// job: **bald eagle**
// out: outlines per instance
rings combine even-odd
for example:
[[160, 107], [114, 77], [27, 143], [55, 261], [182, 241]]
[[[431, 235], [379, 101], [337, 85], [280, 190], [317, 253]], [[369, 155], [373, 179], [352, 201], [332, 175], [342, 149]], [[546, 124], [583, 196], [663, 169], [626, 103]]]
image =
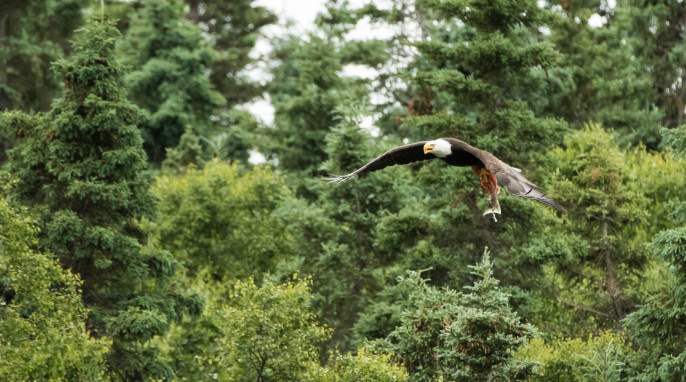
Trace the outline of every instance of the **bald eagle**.
[[485, 211], [483, 215], [491, 214], [496, 221], [495, 214], [501, 215], [501, 211], [497, 197], [500, 191], [499, 185], [503, 186], [513, 195], [531, 199], [561, 211], [566, 211], [562, 207], [542, 193], [537, 186], [521, 175], [521, 170], [510, 166], [486, 151], [478, 149], [460, 140], [453, 138], [442, 138], [430, 141], [423, 141], [393, 148], [355, 171], [346, 175], [333, 175], [329, 178], [323, 178], [331, 183], [341, 183], [357, 175], [361, 175], [395, 165], [402, 165], [414, 162], [438, 158], [453, 166], [471, 166], [474, 172], [480, 177], [481, 183], [488, 193], [491, 207]]

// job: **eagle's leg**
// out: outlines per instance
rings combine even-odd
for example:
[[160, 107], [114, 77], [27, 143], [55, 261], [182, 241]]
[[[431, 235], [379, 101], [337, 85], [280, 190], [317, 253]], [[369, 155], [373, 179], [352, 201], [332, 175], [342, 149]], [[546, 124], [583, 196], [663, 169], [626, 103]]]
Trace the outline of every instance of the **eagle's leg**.
[[498, 196], [500, 191], [495, 176], [485, 168], [478, 166], [473, 166], [472, 168], [475, 173], [480, 176], [481, 181], [481, 185], [485, 188], [489, 195], [489, 201], [492, 207], [488, 209], [482, 214], [485, 215], [491, 214], [493, 218], [497, 223], [496, 214], [501, 214], [501, 210], [499, 205]]

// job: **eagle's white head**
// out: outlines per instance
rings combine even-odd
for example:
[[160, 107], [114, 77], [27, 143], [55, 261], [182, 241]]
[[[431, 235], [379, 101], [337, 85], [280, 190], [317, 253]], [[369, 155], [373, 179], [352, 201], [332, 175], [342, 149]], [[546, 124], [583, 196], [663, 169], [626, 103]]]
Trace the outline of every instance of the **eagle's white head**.
[[428, 141], [423, 148], [425, 154], [431, 153], [440, 158], [444, 158], [452, 153], [451, 144], [447, 141], [443, 139], [437, 139], [432, 141]]

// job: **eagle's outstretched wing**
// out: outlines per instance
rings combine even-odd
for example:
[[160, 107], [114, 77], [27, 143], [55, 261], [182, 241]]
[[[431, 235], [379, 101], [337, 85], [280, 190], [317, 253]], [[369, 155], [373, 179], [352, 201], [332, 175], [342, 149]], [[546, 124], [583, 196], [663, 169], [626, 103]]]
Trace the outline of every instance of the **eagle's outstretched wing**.
[[330, 183], [340, 183], [356, 175], [361, 175], [391, 166], [408, 164], [413, 162], [427, 160], [437, 158], [432, 154], [425, 154], [423, 150], [424, 145], [427, 141], [418, 142], [393, 148], [353, 172], [346, 175], [332, 175], [328, 178], [322, 178]]

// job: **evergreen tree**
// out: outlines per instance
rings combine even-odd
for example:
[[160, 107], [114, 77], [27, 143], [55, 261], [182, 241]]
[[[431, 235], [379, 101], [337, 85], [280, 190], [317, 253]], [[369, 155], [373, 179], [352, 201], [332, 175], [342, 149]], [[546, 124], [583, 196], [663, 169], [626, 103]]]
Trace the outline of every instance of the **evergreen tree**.
[[[550, 97], [546, 109], [554, 115], [564, 118], [574, 128], [581, 129], [585, 123], [600, 122], [605, 128], [617, 130], [620, 144], [642, 144], [654, 149], [660, 145], [659, 124], [663, 114], [657, 105], [659, 96], [654, 90], [650, 71], [646, 70], [644, 61], [640, 56], [638, 45], [642, 44], [633, 31], [633, 6], [628, 2], [620, 2], [615, 9], [606, 10], [597, 2], [564, 1], [555, 3], [560, 9], [551, 24], [551, 39], [560, 54], [557, 67], [550, 71]], [[588, 20], [596, 12], [603, 13], [608, 20], [607, 24], [599, 28], [590, 26]]]
[[285, 171], [302, 171], [309, 176], [321, 174], [321, 165], [327, 158], [324, 141], [326, 136], [337, 123], [337, 108], [357, 101], [369, 94], [366, 87], [352, 79], [339, 76], [344, 64], [342, 51], [336, 47], [335, 36], [317, 36], [313, 32], [306, 41], [296, 36], [289, 36], [278, 43], [273, 53], [273, 59], [282, 62], [272, 70], [275, 77], [269, 89], [269, 94], [275, 109], [274, 129], [265, 131], [273, 140], [272, 147], [266, 148], [275, 154], [281, 168]]
[[227, 109], [239, 104], [250, 101], [264, 91], [264, 85], [254, 82], [243, 72], [257, 62], [251, 55], [262, 28], [275, 22], [277, 18], [264, 7], [254, 5], [255, 0], [234, 0], [229, 2], [222, 0], [183, 0], [187, 7], [187, 19], [198, 26], [209, 35], [217, 54], [210, 68], [210, 80], [212, 84], [223, 96], [227, 101]]
[[[678, 219], [679, 226], [665, 230], [656, 235], [649, 246], [650, 250], [657, 259], [669, 265], [666, 286], [648, 298], [640, 308], [626, 318], [625, 323], [632, 331], [633, 338], [645, 352], [645, 364], [636, 380], [645, 381], [686, 381], [685, 364], [686, 366], [686, 347], [683, 334], [686, 330], [686, 315], [683, 310], [686, 305], [686, 225], [686, 202], [679, 200], [668, 205], [674, 217]], [[666, 133], [667, 140], [682, 156], [686, 155], [686, 127], [682, 126]]]
[[[81, 7], [85, 0], [67, 0], [63, 1], [44, 0], [31, 2], [17, 1], [3, 1], [0, 5], [0, 112], [13, 109], [32, 110], [44, 110], [48, 108], [51, 100], [59, 90], [59, 84], [50, 70], [50, 63], [69, 50], [68, 40], [74, 29], [82, 23]], [[6, 161], [6, 151], [11, 147], [15, 138], [6, 126], [0, 125], [0, 165]]]
[[[420, 53], [404, 74], [410, 78], [406, 113], [398, 120], [402, 126], [385, 126], [384, 131], [403, 133], [406, 141], [435, 138], [444, 136], [460, 138], [477, 147], [490, 151], [511, 165], [522, 168], [535, 183], [546, 185], [541, 180], [551, 168], [543, 165], [546, 150], [560, 142], [567, 129], [565, 122], [542, 117], [541, 99], [549, 89], [545, 81], [546, 71], [553, 67], [557, 54], [538, 29], [546, 25], [551, 15], [533, 1], [515, 2], [505, 1], [475, 2], [437, 1], [416, 1], [415, 13], [419, 14], [421, 41], [414, 43]], [[501, 193], [500, 202], [506, 214], [497, 224], [483, 217], [482, 213], [488, 204], [488, 198], [470, 169], [446, 166], [438, 161], [427, 161], [415, 165], [412, 179], [414, 201], [405, 201], [399, 211], [388, 214], [377, 222], [378, 237], [377, 246], [396, 260], [395, 269], [430, 269], [429, 277], [434, 285], [464, 285], [466, 275], [462, 270], [475, 261], [475, 249], [487, 246], [498, 253], [495, 271], [502, 283], [513, 294], [512, 303], [523, 316], [529, 317], [538, 285], [543, 277], [542, 266], [554, 257], [537, 257], [535, 252], [518, 250], [523, 247], [544, 246], [552, 241], [556, 249], [565, 249], [566, 244], [556, 237], [555, 229], [561, 222], [560, 218], [526, 200], [510, 197], [505, 190]], [[374, 305], [370, 305], [363, 316], [364, 327], [358, 326], [360, 336], [367, 333], [384, 336], [391, 322], [398, 323], [398, 309], [393, 307], [403, 295], [390, 283]]]
[[125, 82], [130, 91], [132, 99], [147, 113], [149, 118], [141, 126], [145, 149], [151, 162], [160, 163], [164, 158], [166, 148], [173, 148], [177, 146], [183, 133], [189, 126], [202, 136], [212, 134], [210, 117], [216, 108], [226, 103], [220, 93], [213, 90], [206, 72], [211, 66], [215, 51], [204, 43], [200, 29], [184, 20], [181, 1], [155, 0], [146, 0], [140, 14], [133, 19], [122, 48], [126, 62], [135, 69], [126, 76]]
[[[581, 131], [574, 133], [565, 140], [565, 149], [555, 149], [550, 157], [559, 160], [557, 178], [551, 185], [557, 200], [569, 206], [567, 229], [570, 235], [570, 243], [576, 242], [567, 258], [559, 259], [558, 267], [567, 275], [566, 280], [573, 281], [553, 293], [562, 301], [566, 301], [575, 308], [582, 317], [586, 316], [588, 330], [597, 324], [600, 328], [613, 327], [619, 332], [622, 320], [632, 309], [637, 300], [635, 294], [642, 280], [636, 276], [645, 267], [648, 260], [643, 249], [642, 227], [646, 222], [646, 198], [641, 192], [626, 185], [628, 176], [624, 158], [612, 136], [596, 125], [592, 125]], [[596, 290], [603, 290], [599, 296]], [[589, 283], [596, 288], [588, 288]]]
[[634, 0], [625, 2], [619, 2], [618, 9], [625, 11], [626, 16], [623, 27], [632, 38], [636, 60], [642, 64], [644, 69], [652, 78], [653, 94], [657, 98], [656, 103], [663, 115], [662, 126], [669, 128], [674, 128], [683, 124], [686, 104], [686, 72], [684, 68], [686, 64], [686, 42], [683, 29], [683, 19], [686, 15], [686, 3], [678, 1], [657, 1]]
[[204, 163], [203, 154], [203, 150], [200, 142], [200, 138], [196, 135], [192, 128], [187, 127], [180, 139], [178, 146], [174, 148], [167, 148], [166, 158], [162, 164], [163, 168], [169, 169], [173, 171], [181, 171], [191, 165], [198, 167], [202, 167]]
[[[472, 3], [457, 1], [426, 0], [416, 3], [436, 26], [426, 29], [428, 35], [416, 44], [420, 54], [413, 66], [411, 93], [415, 95], [407, 116], [403, 120], [405, 127], [424, 139], [446, 136], [458, 137], [475, 146], [492, 152], [507, 163], [526, 170], [530, 178], [536, 180], [535, 164], [540, 163], [546, 149], [561, 141], [567, 125], [557, 120], [536, 116], [533, 95], [545, 93], [545, 70], [553, 66], [556, 53], [549, 43], [545, 43], [537, 27], [544, 26], [549, 14], [533, 1], [514, 2], [502, 1]], [[432, 237], [429, 245], [422, 248], [424, 262], [407, 268], [433, 268], [431, 280], [450, 281], [452, 285], [464, 284], [463, 276], [449, 270], [463, 268], [473, 260], [474, 249], [486, 246], [498, 252], [504, 263], [515, 262], [522, 266], [499, 275], [505, 284], [524, 287], [540, 264], [539, 260], [522, 258], [526, 254], [510, 249], [528, 243], [538, 235], [533, 225], [542, 231], [545, 226], [556, 224], [555, 219], [527, 201], [509, 197], [502, 192], [501, 204], [508, 214], [506, 220], [494, 224], [480, 216], [488, 203], [481, 187], [469, 169], [457, 169], [434, 162], [426, 162], [416, 173], [415, 182], [420, 185], [427, 201], [425, 207], [439, 218], [428, 223]], [[417, 251], [420, 240], [408, 247], [393, 248], [404, 252]]]
[[522, 323], [508, 303], [508, 294], [498, 289], [498, 280], [493, 277], [492, 263], [486, 250], [481, 263], [471, 267], [473, 275], [479, 277], [473, 286], [465, 287], [471, 292], [464, 294], [447, 288], [441, 289], [427, 285], [427, 280], [421, 278], [419, 273], [410, 272], [408, 278], [402, 278], [400, 282], [409, 284], [411, 292], [401, 319], [401, 325], [396, 327], [385, 342], [385, 348], [407, 367], [410, 381], [471, 381], [475, 380], [494, 381], [509, 381], [524, 380], [531, 372], [531, 362], [514, 360], [512, 352], [537, 333], [535, 327]]
[[550, 45], [542, 40], [537, 28], [544, 25], [548, 14], [533, 1], [510, 2], [504, 1], [469, 3], [460, 1], [420, 0], [416, 5], [428, 8], [442, 22], [459, 20], [464, 23], [461, 33], [451, 38], [439, 35], [433, 40], [416, 43], [422, 58], [431, 66], [417, 72], [415, 86], [420, 89], [429, 89], [436, 94], [431, 109], [439, 112], [413, 120], [426, 137], [458, 136], [462, 139], [480, 148], [491, 151], [503, 160], [523, 166], [531, 161], [532, 154], [559, 143], [566, 125], [552, 119], [536, 117], [526, 101], [529, 93], [539, 91], [541, 75], [553, 65], [556, 53]]
[[[315, 308], [324, 323], [336, 329], [328, 345], [335, 345], [345, 352], [351, 348], [353, 336], [352, 329], [360, 313], [369, 302], [371, 297], [378, 293], [385, 278], [384, 267], [391, 265], [394, 259], [391, 255], [376, 248], [377, 233], [376, 222], [388, 213], [396, 213], [402, 204], [404, 194], [409, 194], [409, 168], [398, 167], [373, 177], [361, 178], [342, 186], [329, 185], [318, 180], [309, 187], [319, 195], [319, 201], [310, 203], [300, 199], [284, 206], [282, 210], [294, 239], [299, 261], [287, 265], [292, 267], [291, 272], [313, 274], [313, 290], [316, 297]], [[329, 157], [322, 167], [332, 173], [339, 173], [348, 168], [357, 168], [365, 163], [373, 154], [373, 148], [384, 151], [395, 144], [374, 139], [365, 131], [359, 128], [360, 110], [353, 107], [338, 108], [340, 123], [327, 135], [325, 150]]]
[[126, 381], [171, 378], [173, 374], [171, 368], [157, 358], [157, 349], [146, 344], [152, 337], [164, 333], [172, 321], [179, 321], [185, 312], [197, 314], [201, 305], [197, 298], [171, 289], [169, 283], [178, 265], [169, 253], [146, 246], [146, 235], [137, 227], [137, 220], [154, 212], [155, 200], [149, 190], [149, 181], [140, 173], [147, 167], [138, 125], [143, 119], [140, 110], [129, 102], [121, 85], [121, 78], [125, 72], [113, 53], [120, 34], [111, 23], [90, 21], [81, 31], [73, 46], [74, 52], [68, 60], [60, 60], [53, 66], [64, 82], [64, 93], [48, 113], [27, 115], [15, 112], [4, 116], [17, 135], [23, 138], [10, 153], [9, 171], [17, 175], [19, 181], [13, 195], [17, 200], [33, 207], [38, 215], [41, 231], [37, 246], [55, 254], [65, 267], [80, 275], [83, 282], [83, 302], [91, 311], [88, 322], [89, 332], [98, 337], [112, 337], [113, 345], [107, 356], [109, 370], [114, 378]]
[[0, 3], [0, 111], [15, 109], [30, 110], [44, 110], [48, 108], [51, 100], [59, 90], [59, 85], [50, 72], [50, 63], [69, 50], [68, 42], [73, 30], [83, 22], [81, 12], [85, 0], [68, 0], [64, 1], [46, 0], [28, 2], [8, 0]]

